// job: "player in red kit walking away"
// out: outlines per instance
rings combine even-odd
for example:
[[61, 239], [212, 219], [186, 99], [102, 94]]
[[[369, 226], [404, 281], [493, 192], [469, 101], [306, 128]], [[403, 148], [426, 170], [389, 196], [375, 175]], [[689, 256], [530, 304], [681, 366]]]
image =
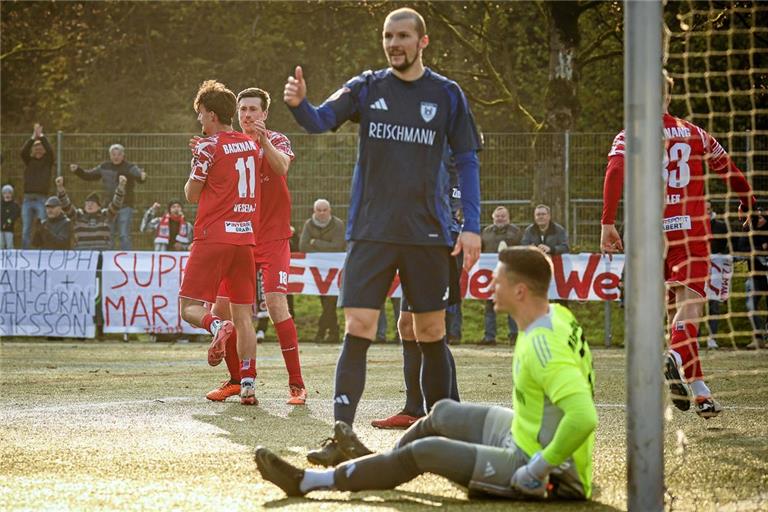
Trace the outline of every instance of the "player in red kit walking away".
[[[208, 357], [211, 365], [220, 362], [227, 340], [235, 331], [239, 332], [237, 350], [240, 366], [240, 392], [241, 404], [256, 405], [254, 385], [255, 371], [256, 339], [251, 319], [251, 305], [255, 299], [255, 271], [253, 255], [259, 212], [261, 151], [257, 143], [249, 137], [232, 129], [232, 121], [237, 105], [236, 96], [221, 83], [209, 79], [201, 85], [194, 103], [205, 137], [198, 140], [193, 152], [190, 177], [184, 187], [187, 201], [199, 204], [194, 227], [194, 239], [179, 293], [182, 319], [195, 326], [205, 328], [213, 335]], [[203, 306], [205, 302], [214, 303], [220, 284], [226, 285], [231, 300], [232, 322], [213, 315]]]
[[[691, 123], [666, 113], [670, 98], [671, 79], [667, 78], [663, 121], [665, 148], [663, 175], [666, 183], [666, 198], [663, 216], [663, 229], [666, 237], [665, 280], [668, 292], [668, 308], [670, 351], [666, 358], [665, 373], [675, 406], [682, 410], [690, 409], [692, 393], [697, 414], [705, 418], [716, 417], [722, 410], [705, 383], [698, 353], [698, 328], [706, 299], [706, 284], [709, 274], [709, 247], [710, 227], [706, 212], [704, 163], [719, 175], [740, 198], [740, 212], [751, 208], [754, 201], [749, 183], [719, 143], [704, 130]], [[604, 186], [604, 206], [602, 215], [601, 248], [604, 253], [615, 253], [623, 250], [621, 239], [614, 225], [617, 210], [623, 187], [625, 135], [623, 130], [616, 136], [609, 154]]]
[[[244, 133], [259, 143], [262, 152], [260, 222], [254, 254], [256, 271], [261, 270], [267, 308], [277, 334], [289, 378], [289, 405], [305, 405], [307, 395], [302, 376], [295, 323], [289, 312], [287, 299], [290, 258], [289, 240], [292, 234], [290, 225], [291, 199], [287, 184], [287, 172], [294, 157], [289, 139], [281, 133], [269, 130], [264, 126], [270, 104], [270, 96], [265, 90], [249, 87], [238, 94], [238, 115], [240, 126]], [[218, 387], [207, 394], [208, 400], [221, 401], [238, 393], [240, 388], [239, 365], [236, 349], [236, 333], [226, 341], [225, 359], [230, 377]], [[229, 308], [229, 292], [224, 285], [219, 291], [219, 295], [212, 311], [222, 318], [228, 318]]]

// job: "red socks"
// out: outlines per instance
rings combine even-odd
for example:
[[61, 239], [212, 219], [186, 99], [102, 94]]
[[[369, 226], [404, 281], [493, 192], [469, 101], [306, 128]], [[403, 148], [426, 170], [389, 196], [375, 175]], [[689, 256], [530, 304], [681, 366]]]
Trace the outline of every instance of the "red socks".
[[670, 349], [674, 350], [681, 356], [686, 380], [690, 382], [693, 379], [703, 379], [703, 373], [698, 352], [698, 339], [697, 341], [698, 329], [694, 324], [690, 323], [676, 322], [672, 329], [670, 343]]
[[305, 388], [301, 372], [301, 368], [297, 338], [297, 332], [293, 318], [289, 318], [274, 325], [281, 349], [282, 354], [289, 377], [289, 385]]
[[240, 362], [237, 351], [237, 332], [235, 329], [225, 343], [225, 362], [230, 375], [231, 382], [236, 383], [240, 383]]
[[212, 323], [217, 320], [219, 321], [221, 320], [219, 317], [215, 316], [210, 313], [208, 313], [203, 317], [202, 322], [202, 328], [210, 332], [213, 334], [210, 329]]
[[240, 376], [241, 382], [246, 379], [254, 380], [256, 376], [256, 360], [253, 358], [240, 361]]

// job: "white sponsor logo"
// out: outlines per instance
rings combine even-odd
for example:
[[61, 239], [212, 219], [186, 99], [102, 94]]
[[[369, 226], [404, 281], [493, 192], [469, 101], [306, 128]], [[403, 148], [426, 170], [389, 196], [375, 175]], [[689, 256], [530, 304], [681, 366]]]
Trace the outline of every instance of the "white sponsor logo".
[[225, 154], [237, 153], [242, 152], [253, 151], [257, 151], [254, 141], [245, 141], [241, 142], [230, 143], [222, 145], [222, 147], [224, 150]]
[[252, 213], [256, 211], [256, 205], [244, 203], [234, 204], [233, 211], [235, 213]]
[[667, 232], [670, 231], [691, 230], [691, 218], [687, 215], [683, 216], [678, 216], [666, 218], [663, 221], [663, 231]]
[[347, 395], [345, 394], [341, 394], [343, 395], [339, 395], [334, 398], [334, 402], [339, 404], [346, 405], [350, 405], [350, 401]]
[[230, 233], [253, 233], [252, 225], [250, 221], [238, 222], [229, 221], [225, 221], [225, 232]]
[[388, 107], [384, 99], [385, 98], [380, 98], [370, 105], [370, 109], [377, 110], [388, 111]]
[[437, 104], [429, 102], [420, 102], [420, 113], [423, 120], [428, 123], [434, 118], [437, 112]]
[[442, 300], [448, 300], [448, 299], [450, 295], [450, 287], [446, 287], [446, 289], [443, 297]]
[[369, 125], [368, 137], [375, 139], [383, 139], [422, 144], [431, 146], [435, 143], [436, 131], [427, 129], [379, 122], [371, 122]]
[[486, 464], [484, 472], [484, 477], [490, 477], [496, 474], [495, 468], [494, 468], [490, 462], [486, 462]]

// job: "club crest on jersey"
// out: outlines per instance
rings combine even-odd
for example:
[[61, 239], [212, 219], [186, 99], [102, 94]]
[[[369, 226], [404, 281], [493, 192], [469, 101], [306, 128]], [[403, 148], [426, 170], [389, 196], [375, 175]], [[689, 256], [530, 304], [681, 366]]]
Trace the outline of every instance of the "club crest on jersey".
[[434, 118], [437, 112], [437, 104], [429, 102], [420, 102], [420, 113], [423, 120], [428, 123]]

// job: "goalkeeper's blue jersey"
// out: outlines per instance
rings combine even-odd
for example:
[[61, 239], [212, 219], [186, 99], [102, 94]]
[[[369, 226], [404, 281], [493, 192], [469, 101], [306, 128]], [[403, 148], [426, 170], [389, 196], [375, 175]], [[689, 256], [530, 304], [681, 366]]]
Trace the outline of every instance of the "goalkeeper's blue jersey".
[[346, 235], [348, 240], [366, 240], [419, 245], [452, 245], [451, 185], [444, 159], [447, 149], [454, 155], [480, 149], [480, 139], [464, 93], [456, 83], [426, 68], [422, 78], [411, 82], [402, 81], [388, 69], [365, 72], [349, 81], [318, 108], [332, 111], [334, 129], [349, 120], [360, 124], [358, 155], [354, 171]]

